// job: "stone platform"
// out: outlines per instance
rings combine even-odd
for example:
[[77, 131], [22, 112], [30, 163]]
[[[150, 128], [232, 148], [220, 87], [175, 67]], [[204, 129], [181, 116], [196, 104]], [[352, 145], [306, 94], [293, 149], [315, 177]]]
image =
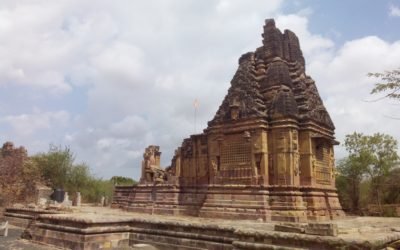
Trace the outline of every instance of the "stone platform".
[[25, 227], [29, 226], [30, 222], [42, 214], [59, 214], [64, 213], [66, 212], [52, 210], [48, 210], [36, 208], [28, 208], [20, 207], [22, 208], [9, 207], [11, 208], [6, 208], [3, 215], [5, 220], [9, 221], [10, 224], [19, 227]]
[[178, 216], [151, 215], [140, 213], [127, 212], [115, 209], [99, 208], [85, 208], [70, 214], [52, 214], [39, 215], [34, 223], [28, 229], [28, 235], [33, 241], [70, 249], [92, 249], [126, 247], [141, 243], [149, 244], [160, 249], [381, 249], [390, 245], [395, 248], [400, 246], [400, 218], [362, 217], [356, 217], [337, 220], [333, 223], [295, 223], [287, 224], [246, 220], [238, 221]]
[[283, 221], [290, 222], [325, 221], [334, 220], [345, 216], [339, 203], [336, 189], [330, 188], [321, 188], [302, 186], [297, 187], [291, 186], [277, 186], [271, 185], [267, 186], [251, 185], [210, 185], [199, 187], [174, 186], [161, 184], [157, 185], [146, 185], [142, 184], [134, 186], [115, 186], [112, 207], [119, 208], [132, 212], [137, 212], [151, 214], [192, 216], [198, 217], [243, 220]]

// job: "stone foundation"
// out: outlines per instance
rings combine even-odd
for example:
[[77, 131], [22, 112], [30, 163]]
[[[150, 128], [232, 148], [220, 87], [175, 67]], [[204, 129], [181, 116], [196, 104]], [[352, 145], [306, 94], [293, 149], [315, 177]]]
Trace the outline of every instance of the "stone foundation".
[[266, 186], [268, 187], [237, 185], [212, 185], [205, 187], [193, 188], [195, 187], [181, 187], [170, 185], [138, 185], [129, 188], [125, 186], [115, 188], [112, 207], [117, 208], [122, 208], [128, 211], [152, 214], [186, 215], [213, 218], [251, 220], [274, 221], [302, 222], [309, 221], [319, 221], [335, 219], [344, 216], [340, 206], [335, 189], [320, 189], [304, 187], [280, 186]]
[[121, 247], [126, 247], [141, 243], [149, 244], [160, 249], [206, 249], [211, 250], [216, 249], [284, 249], [380, 249], [386, 246], [397, 246], [400, 239], [400, 230], [396, 225], [400, 224], [400, 220], [391, 218], [355, 218], [344, 220], [339, 220], [334, 223], [302, 223], [280, 224], [251, 221], [237, 221], [176, 216], [149, 215], [137, 213], [124, 213], [114, 209], [115, 214], [98, 210], [96, 213], [60, 215], [40, 215], [28, 230], [27, 236], [36, 242], [44, 243], [68, 249], [107, 249]]
[[43, 214], [61, 214], [66, 212], [64, 212], [51, 210], [38, 209], [28, 208], [6, 208], [4, 214], [4, 218], [12, 225], [20, 227], [26, 227], [36, 218], [40, 215]]

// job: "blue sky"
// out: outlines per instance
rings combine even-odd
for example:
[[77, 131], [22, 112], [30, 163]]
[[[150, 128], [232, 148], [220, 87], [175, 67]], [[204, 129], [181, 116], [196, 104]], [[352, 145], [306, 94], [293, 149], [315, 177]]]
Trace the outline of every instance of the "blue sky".
[[[17, 146], [24, 145], [31, 154], [48, 150], [49, 144], [68, 145], [76, 155], [77, 161], [85, 161], [96, 175], [107, 178], [117, 174], [138, 178], [143, 151], [147, 145], [156, 144], [161, 146], [163, 166], [169, 165], [174, 150], [187, 137], [194, 132], [194, 113], [192, 104], [196, 97], [199, 101], [197, 132], [206, 127], [207, 121], [211, 120], [225, 95], [237, 67], [237, 61], [241, 54], [254, 50], [261, 45], [262, 27], [266, 18], [275, 18], [278, 29], [291, 29], [298, 35], [306, 61], [307, 74], [313, 78], [336, 126], [336, 137], [341, 142], [346, 134], [356, 131], [367, 133], [384, 132], [400, 140], [399, 122], [385, 116], [400, 116], [394, 101], [364, 102], [373, 98], [369, 94], [374, 82], [365, 75], [369, 72], [376, 72], [400, 67], [400, 1], [343, 1], [225, 0], [202, 1], [188, 0], [111, 1], [101, 0], [59, 0], [55, 1], [35, 0], [1, 0], [0, 5], [0, 142], [13, 141]], [[345, 150], [340, 146], [336, 148], [337, 158], [345, 156]]]
[[340, 45], [346, 41], [369, 35], [376, 35], [387, 41], [395, 41], [400, 39], [400, 34], [397, 27], [400, 27], [400, 18], [390, 15], [390, 9], [400, 5], [400, 1], [360, 0], [345, 1], [341, 0], [337, 1], [331, 0], [324, 1], [318, 0], [303, 0], [296, 4], [289, 2], [285, 3], [285, 8], [289, 13], [290, 11], [297, 12], [299, 8], [310, 9], [312, 21], [309, 27], [310, 31], [329, 37]]

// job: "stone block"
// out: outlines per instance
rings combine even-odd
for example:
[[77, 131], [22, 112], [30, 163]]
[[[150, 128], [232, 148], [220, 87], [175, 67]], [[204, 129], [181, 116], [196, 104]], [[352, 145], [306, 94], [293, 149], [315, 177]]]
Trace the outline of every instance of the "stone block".
[[304, 225], [298, 224], [289, 224], [285, 223], [283, 224], [279, 224], [275, 225], [274, 230], [277, 231], [283, 232], [298, 233], [304, 233], [305, 231]]
[[39, 198], [37, 203], [39, 207], [45, 207], [47, 205], [47, 201], [49, 201], [45, 198]]
[[338, 234], [338, 228], [337, 224], [331, 223], [308, 223], [305, 227], [305, 233], [307, 234], [325, 236], [337, 236]]

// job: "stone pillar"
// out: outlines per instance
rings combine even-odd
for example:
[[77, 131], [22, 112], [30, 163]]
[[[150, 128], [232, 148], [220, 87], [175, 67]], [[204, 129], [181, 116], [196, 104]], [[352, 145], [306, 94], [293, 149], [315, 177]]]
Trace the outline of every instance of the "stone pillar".
[[69, 197], [68, 192], [65, 192], [64, 197], [64, 201], [63, 199], [62, 205], [67, 206], [72, 206], [72, 202], [69, 200]]
[[330, 150], [329, 159], [330, 167], [329, 165], [331, 172], [331, 187], [334, 188], [336, 187], [335, 181], [336, 179], [336, 168], [335, 164], [334, 149], [333, 145], [330, 145], [329, 150]]
[[269, 184], [268, 165], [268, 149], [267, 132], [265, 131], [261, 131], [259, 137], [259, 141], [257, 147], [257, 152], [255, 153], [259, 154], [260, 160], [260, 171], [258, 174], [261, 178], [261, 183], [258, 183], [262, 185], [267, 185]]
[[315, 185], [315, 180], [314, 176], [315, 172], [315, 160], [313, 156], [312, 149], [312, 145], [311, 132], [309, 131], [301, 131], [299, 134], [299, 143], [300, 165], [300, 185], [308, 186], [312, 186]]
[[68, 192], [65, 192], [64, 194], [64, 198], [63, 203], [67, 203], [69, 201], [69, 197]]
[[102, 196], [100, 202], [100, 206], [102, 206], [103, 207], [105, 203], [105, 198], [106, 197]]
[[291, 185], [299, 186], [300, 184], [300, 172], [301, 174], [300, 167], [300, 158], [299, 153], [298, 132], [295, 128], [291, 130], [290, 139], [290, 143], [289, 150], [291, 154], [291, 169], [290, 173], [293, 180]]
[[80, 192], [76, 192], [76, 206], [79, 207], [81, 206], [81, 193]]

